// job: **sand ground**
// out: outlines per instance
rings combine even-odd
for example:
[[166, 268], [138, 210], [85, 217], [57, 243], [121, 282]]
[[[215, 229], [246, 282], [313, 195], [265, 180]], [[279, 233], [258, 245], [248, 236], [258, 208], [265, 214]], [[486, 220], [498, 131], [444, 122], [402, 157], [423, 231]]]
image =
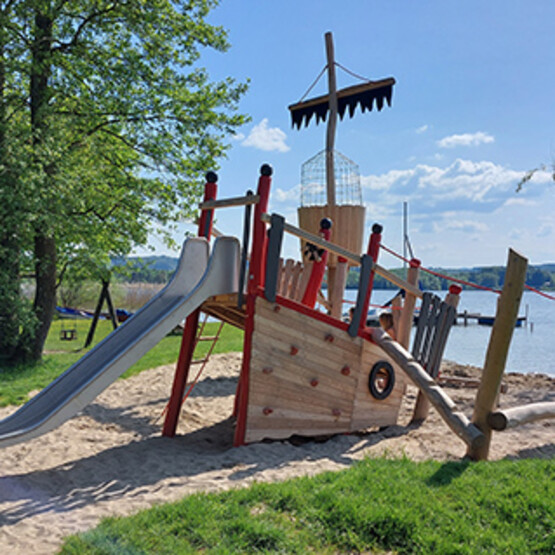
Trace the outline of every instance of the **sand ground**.
[[[161, 438], [162, 415], [171, 387], [174, 366], [159, 367], [113, 384], [79, 415], [49, 434], [0, 451], [0, 546], [4, 554], [55, 554], [66, 535], [93, 528], [104, 516], [127, 515], [156, 504], [176, 500], [196, 491], [217, 491], [246, 485], [254, 481], [273, 481], [347, 467], [365, 456], [406, 455], [415, 460], [457, 460], [465, 455], [465, 446], [447, 427], [433, 409], [424, 425], [407, 427], [417, 391], [410, 386], [401, 411], [400, 425], [377, 431], [335, 436], [325, 441], [290, 442], [286, 441], [265, 442], [238, 448], [232, 448], [233, 422], [230, 416], [240, 363], [239, 353], [213, 356], [196, 387], [184, 406], [176, 439]], [[490, 459], [542, 457], [555, 459], [555, 420], [547, 420], [493, 435]], [[501, 407], [507, 407], [538, 401], [555, 401], [555, 379], [542, 375], [509, 374], [503, 379], [508, 389], [501, 397]], [[447, 391], [467, 415], [471, 416], [475, 389], [449, 387]], [[443, 367], [443, 375], [475, 376], [479, 370], [446, 362]], [[1, 419], [16, 409], [9, 407], [0, 410]]]

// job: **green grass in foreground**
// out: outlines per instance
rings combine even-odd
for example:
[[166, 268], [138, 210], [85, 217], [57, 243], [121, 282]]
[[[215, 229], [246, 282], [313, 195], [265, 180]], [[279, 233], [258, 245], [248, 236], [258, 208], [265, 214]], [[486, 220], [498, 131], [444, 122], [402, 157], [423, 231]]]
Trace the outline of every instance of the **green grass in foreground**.
[[[42, 389], [85, 354], [88, 350], [80, 349], [85, 341], [91, 321], [76, 321], [78, 337], [78, 341], [61, 341], [59, 337], [61, 326], [59, 321], [53, 322], [46, 344], [46, 353], [42, 362], [34, 365], [21, 365], [9, 368], [0, 368], [0, 406], [21, 404], [27, 401], [29, 392]], [[137, 374], [143, 370], [166, 364], [174, 363], [177, 359], [181, 343], [181, 336], [168, 336], [147, 353], [123, 375], [124, 378]], [[242, 350], [243, 331], [226, 324], [213, 352], [222, 353]], [[112, 331], [112, 324], [107, 321], [99, 321], [93, 346]], [[200, 342], [195, 353], [195, 358], [201, 358], [210, 346], [209, 342]], [[213, 335], [220, 323], [207, 323], [203, 335]], [[72, 327], [73, 323], [64, 325]]]
[[348, 470], [274, 484], [256, 484], [250, 488], [215, 494], [195, 494], [175, 503], [156, 507], [131, 517], [106, 519], [95, 529], [67, 539], [61, 554], [179, 554], [199, 552], [224, 553], [359, 553], [371, 550], [380, 552], [461, 554], [480, 553], [555, 553], [555, 471], [552, 461], [536, 460], [506, 461], [472, 464], [464, 462], [439, 463], [434, 461], [418, 463], [407, 460], [368, 459]]

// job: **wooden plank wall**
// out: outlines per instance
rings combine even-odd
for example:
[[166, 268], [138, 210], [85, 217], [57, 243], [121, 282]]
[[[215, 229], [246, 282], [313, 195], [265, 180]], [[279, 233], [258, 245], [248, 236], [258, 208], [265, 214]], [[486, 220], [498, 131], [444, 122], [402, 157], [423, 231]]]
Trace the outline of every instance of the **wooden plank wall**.
[[352, 431], [373, 426], [395, 424], [404, 385], [401, 372], [396, 372], [396, 384], [393, 394], [383, 401], [375, 400], [368, 391], [368, 375], [375, 360], [388, 360], [379, 348], [360, 338], [352, 338], [345, 332], [318, 320], [258, 297], [256, 306], [249, 386], [249, 401], [245, 441], [252, 442], [266, 438], [281, 439], [294, 435], [315, 436]]
[[[365, 209], [363, 206], [347, 205], [340, 205], [330, 206], [327, 205], [323, 206], [314, 206], [298, 207], [298, 214], [299, 227], [312, 233], [317, 234], [320, 228], [320, 221], [326, 217], [331, 219], [333, 223], [331, 241], [336, 244], [354, 253], [358, 254], [363, 252], [363, 242], [365, 215]], [[331, 252], [328, 261], [328, 266], [335, 267], [337, 262], [337, 256]], [[301, 251], [303, 254], [305, 247], [305, 241], [301, 240]]]

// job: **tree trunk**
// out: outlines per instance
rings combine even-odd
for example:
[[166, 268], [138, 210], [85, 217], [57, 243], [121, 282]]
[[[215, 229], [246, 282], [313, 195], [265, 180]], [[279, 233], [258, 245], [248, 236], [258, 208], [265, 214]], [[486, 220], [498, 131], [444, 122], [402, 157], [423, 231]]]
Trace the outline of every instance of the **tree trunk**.
[[[56, 241], [48, 226], [48, 206], [44, 206], [43, 218], [39, 213], [34, 238], [35, 277], [36, 285], [34, 303], [33, 307], [37, 322], [23, 330], [17, 353], [18, 358], [33, 361], [40, 360], [48, 332], [53, 319], [56, 302]], [[48, 127], [47, 114], [49, 91], [49, 79], [51, 74], [52, 34], [53, 23], [50, 16], [37, 11], [35, 15], [35, 23], [32, 50], [32, 68], [30, 78], [30, 99], [32, 135], [36, 161], [43, 166], [44, 174], [43, 187], [48, 188], [54, 171], [52, 167], [44, 167], [44, 160], [39, 152], [42, 140], [43, 131]]]
[[56, 246], [54, 238], [46, 236], [40, 232], [35, 237], [36, 279], [36, 287], [34, 305], [34, 312], [39, 322], [34, 331], [34, 336], [30, 346], [30, 355], [32, 360], [39, 360], [41, 357], [45, 341], [53, 319], [56, 303]]

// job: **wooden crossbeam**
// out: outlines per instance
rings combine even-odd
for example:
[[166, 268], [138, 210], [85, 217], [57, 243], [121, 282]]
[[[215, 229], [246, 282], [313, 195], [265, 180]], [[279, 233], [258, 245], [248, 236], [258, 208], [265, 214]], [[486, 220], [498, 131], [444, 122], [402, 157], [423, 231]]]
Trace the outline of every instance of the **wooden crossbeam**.
[[[378, 111], [382, 109], [385, 100], [390, 105], [391, 103], [392, 89], [396, 79], [390, 77], [380, 80], [356, 85], [344, 88], [337, 91], [337, 108], [339, 116], [342, 120], [348, 107], [350, 118], [354, 114], [357, 104], [361, 102], [362, 110], [370, 109], [375, 99]], [[329, 108], [329, 103], [330, 95], [326, 94], [315, 98], [293, 104], [288, 107], [291, 114], [292, 122], [292, 126], [299, 129], [304, 121], [307, 126], [313, 115], [316, 115], [316, 124], [321, 120], [325, 122]], [[367, 102], [363, 101], [367, 98]]]

